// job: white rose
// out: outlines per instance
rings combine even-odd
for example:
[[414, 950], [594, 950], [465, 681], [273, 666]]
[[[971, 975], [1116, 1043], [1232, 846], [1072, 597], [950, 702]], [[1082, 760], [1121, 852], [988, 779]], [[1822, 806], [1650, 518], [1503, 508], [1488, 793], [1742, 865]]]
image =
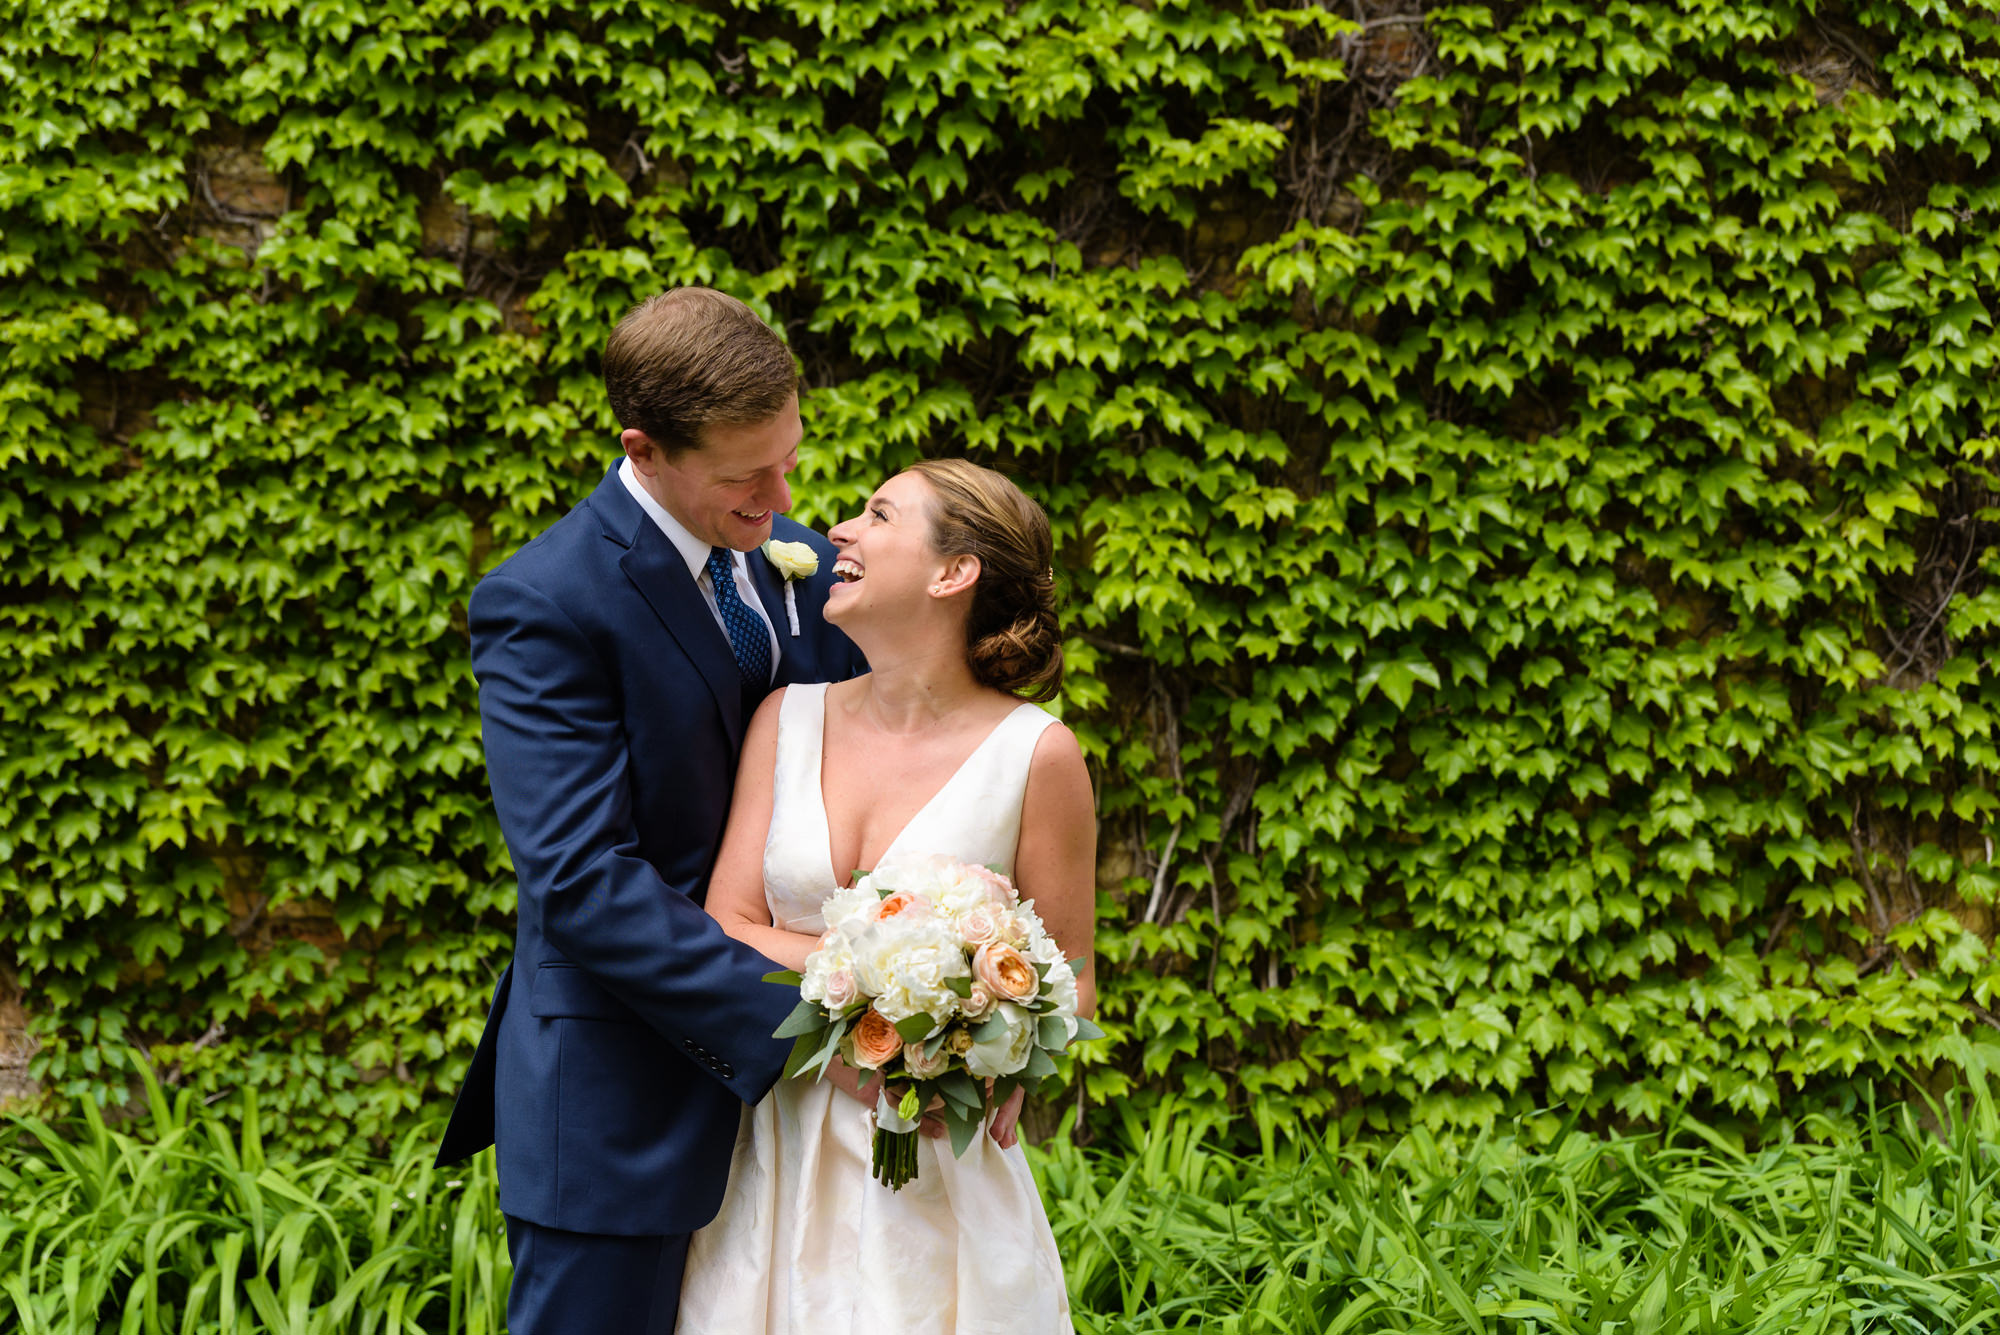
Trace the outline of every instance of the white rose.
[[1035, 1040], [1037, 1016], [1010, 1002], [1002, 1002], [997, 1010], [1007, 1026], [1001, 1034], [985, 1041], [975, 1041], [964, 1059], [968, 1071], [976, 1078], [996, 1078], [1018, 1072], [1026, 1065]]
[[793, 580], [810, 577], [818, 572], [819, 556], [809, 544], [804, 542], [784, 542], [773, 539], [766, 542], [762, 549], [766, 557], [785, 580]]

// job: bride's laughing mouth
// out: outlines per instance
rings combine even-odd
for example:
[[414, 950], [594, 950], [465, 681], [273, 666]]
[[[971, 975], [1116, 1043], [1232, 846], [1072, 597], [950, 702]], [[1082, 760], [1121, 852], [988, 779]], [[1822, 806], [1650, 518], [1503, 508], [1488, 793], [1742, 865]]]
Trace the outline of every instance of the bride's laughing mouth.
[[843, 556], [834, 563], [832, 571], [837, 584], [850, 584], [859, 582], [863, 577], [863, 567], [851, 558]]

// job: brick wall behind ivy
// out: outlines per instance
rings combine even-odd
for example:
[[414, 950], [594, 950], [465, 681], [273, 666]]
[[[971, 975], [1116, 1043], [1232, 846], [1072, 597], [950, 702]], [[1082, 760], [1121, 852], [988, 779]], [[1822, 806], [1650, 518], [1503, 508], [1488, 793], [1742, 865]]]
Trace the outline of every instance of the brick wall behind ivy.
[[1947, 1066], [1991, 1016], [1996, 677], [1993, 563], [2000, 40], [1993, 1], [1539, 0], [1501, 5], [913, 2], [47, 0], [0, 24], [0, 564], [0, 971], [18, 973], [40, 1046], [32, 1073], [55, 1097], [121, 1096], [127, 1045], [204, 1091], [257, 1087], [302, 1136], [377, 1132], [456, 1084], [508, 942], [513, 880], [485, 795], [462, 608], [475, 578], [586, 493], [614, 453], [593, 357], [634, 298], [679, 282], [738, 291], [784, 327], [811, 383], [800, 508], [823, 524], [919, 452], [963, 452], [1014, 471], [1057, 515], [1076, 666], [1063, 706], [1092, 756], [1102, 802], [1101, 953], [1111, 1045], [1056, 1101], [1095, 1109], [1172, 1090], [1253, 1113], [1269, 1131], [1300, 1117], [1463, 1125], [1554, 1103], [1641, 1121], [1683, 1106], [1744, 1122], [1853, 1097], [1859, 1083]]

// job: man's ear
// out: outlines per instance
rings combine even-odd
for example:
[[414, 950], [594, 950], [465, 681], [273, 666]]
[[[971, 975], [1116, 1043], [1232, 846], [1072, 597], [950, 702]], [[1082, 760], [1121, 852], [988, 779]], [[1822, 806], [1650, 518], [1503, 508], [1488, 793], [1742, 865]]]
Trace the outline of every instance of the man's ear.
[[935, 596], [950, 597], [969, 591], [975, 584], [981, 573], [982, 567], [978, 556], [966, 554], [952, 557], [945, 564], [942, 577], [933, 584], [932, 591]]
[[640, 430], [628, 428], [621, 431], [620, 442], [625, 454], [633, 463], [635, 468], [642, 476], [652, 477], [664, 458], [664, 453], [647, 434]]

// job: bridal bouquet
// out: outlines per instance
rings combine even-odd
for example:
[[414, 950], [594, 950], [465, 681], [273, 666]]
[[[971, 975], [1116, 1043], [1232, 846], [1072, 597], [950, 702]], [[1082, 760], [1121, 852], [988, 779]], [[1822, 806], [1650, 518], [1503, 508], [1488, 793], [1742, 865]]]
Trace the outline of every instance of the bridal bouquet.
[[1034, 911], [1003, 875], [943, 857], [878, 869], [828, 897], [821, 910], [826, 929], [802, 974], [788, 971], [767, 975], [769, 981], [797, 985], [802, 1000], [775, 1036], [797, 1038], [784, 1075], [824, 1074], [836, 1052], [852, 1067], [881, 1073], [885, 1088], [877, 1112], [872, 1174], [897, 1190], [916, 1174], [916, 1126], [924, 1111], [939, 1101], [955, 1154], [962, 1154], [989, 1114], [1019, 1086], [1031, 1088], [1056, 1069], [1050, 1056], [1077, 1040], [1099, 1037], [1102, 1031], [1077, 1015], [1076, 975]]

